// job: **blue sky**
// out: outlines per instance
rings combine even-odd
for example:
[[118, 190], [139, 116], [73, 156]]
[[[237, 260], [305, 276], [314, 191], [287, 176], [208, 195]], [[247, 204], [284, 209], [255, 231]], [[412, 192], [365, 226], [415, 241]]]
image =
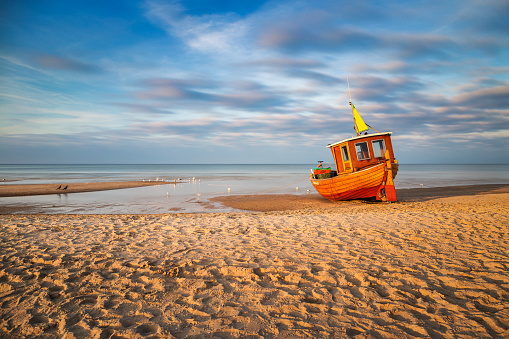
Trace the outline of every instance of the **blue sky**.
[[396, 156], [401, 163], [509, 163], [509, 4], [506, 0], [416, 1], [298, 1], [205, 1], [27, 1], [0, 1], [0, 163], [312, 163], [330, 158], [326, 145], [351, 136], [354, 132], [346, 79], [350, 82], [352, 100], [367, 123], [381, 131], [392, 131]]

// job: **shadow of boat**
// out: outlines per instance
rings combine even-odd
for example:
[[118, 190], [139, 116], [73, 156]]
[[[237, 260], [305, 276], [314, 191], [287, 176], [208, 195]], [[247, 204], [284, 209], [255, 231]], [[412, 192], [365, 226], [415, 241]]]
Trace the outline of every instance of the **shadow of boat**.
[[509, 184], [485, 184], [483, 185], [448, 186], [446, 187], [422, 188], [402, 189], [396, 189], [399, 202], [420, 201], [425, 201], [440, 198], [477, 195], [482, 194], [486, 194], [509, 193]]

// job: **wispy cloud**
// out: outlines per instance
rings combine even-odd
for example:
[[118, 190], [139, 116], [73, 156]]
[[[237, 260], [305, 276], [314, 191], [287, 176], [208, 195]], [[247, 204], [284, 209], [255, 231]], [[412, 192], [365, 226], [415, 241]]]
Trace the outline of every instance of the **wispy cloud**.
[[284, 96], [273, 89], [252, 81], [245, 81], [237, 80], [230, 82], [206, 82], [195, 79], [182, 79], [157, 78], [153, 79], [147, 79], [141, 84], [142, 88], [133, 93], [134, 97], [144, 101], [148, 104], [164, 101], [169, 103], [178, 104], [180, 108], [187, 107], [208, 107], [209, 112], [213, 107], [218, 108], [222, 107], [240, 109], [247, 111], [266, 108], [279, 109], [286, 105], [289, 101], [288, 97]]
[[57, 70], [74, 72], [91, 73], [98, 73], [102, 71], [101, 68], [95, 65], [77, 60], [71, 58], [41, 53], [43, 54], [37, 54], [33, 56], [34, 62], [39, 65], [45, 68], [50, 69]]
[[509, 83], [504, 86], [500, 86], [488, 88], [481, 89], [474, 91], [459, 94], [453, 97], [452, 100], [454, 103], [458, 105], [481, 109], [504, 109], [509, 110]]
[[185, 42], [187, 46], [198, 51], [207, 52], [227, 53], [234, 50], [248, 28], [245, 22], [235, 15], [230, 13], [225, 15], [223, 14], [218, 15], [212, 14], [197, 16], [186, 14], [186, 8], [182, 5], [180, 1], [163, 1], [151, 0], [147, 2], [147, 17], [164, 28], [169, 34], [180, 38]]
[[112, 103], [112, 104], [119, 107], [120, 107], [130, 113], [141, 114], [146, 114], [144, 113], [153, 114], [164, 114], [162, 115], [171, 114], [176, 114], [162, 105], [150, 104], [152, 105], [137, 103], [121, 102]]

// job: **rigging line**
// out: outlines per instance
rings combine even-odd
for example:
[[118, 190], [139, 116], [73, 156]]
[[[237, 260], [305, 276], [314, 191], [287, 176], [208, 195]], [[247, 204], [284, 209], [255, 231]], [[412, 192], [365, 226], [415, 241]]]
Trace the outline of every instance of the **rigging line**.
[[379, 133], [380, 133], [380, 132], [368, 124], [366, 124], [366, 125], [375, 131]]
[[352, 102], [350, 91], [348, 78], [347, 76], [347, 80], [348, 90], [349, 92], [350, 102]]

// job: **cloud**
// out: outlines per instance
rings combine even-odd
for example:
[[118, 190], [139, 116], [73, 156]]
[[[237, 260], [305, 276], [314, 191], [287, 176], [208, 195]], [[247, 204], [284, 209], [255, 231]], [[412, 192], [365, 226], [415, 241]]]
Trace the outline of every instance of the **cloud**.
[[481, 65], [472, 73], [477, 77], [481, 77], [482, 81], [487, 81], [493, 84], [495, 84], [493, 83], [501, 84], [502, 81], [494, 78], [487, 79], [484, 77], [491, 76], [495, 76], [500, 75], [509, 74], [509, 66], [497, 66]]
[[[315, 135], [336, 136], [351, 134], [351, 112], [346, 104], [335, 108], [322, 102], [320, 106], [311, 98], [296, 98], [296, 93], [287, 92], [252, 81], [210, 82], [193, 79], [153, 78], [143, 82], [144, 89], [137, 92], [138, 98], [144, 100], [145, 111], [150, 113], [150, 106], [161, 107], [160, 101], [169, 103], [179, 111], [192, 107], [201, 107], [200, 112], [208, 117], [186, 118], [179, 113], [180, 121], [162, 121], [132, 125], [135, 131], [141, 130], [148, 135], [179, 135], [189, 141], [198, 138], [221, 144], [238, 140], [262, 140], [281, 143], [304, 138], [323, 142]], [[430, 84], [417, 77], [357, 76], [350, 82], [353, 99], [364, 118], [375, 128], [400, 132], [412, 130], [415, 136], [440, 133], [447, 135], [466, 133], [483, 129], [509, 129], [504, 113], [487, 116], [482, 109], [493, 108], [504, 109], [509, 97], [505, 86], [465, 92], [452, 97], [441, 93], [428, 93]], [[295, 69], [288, 67], [288, 72], [306, 72], [305, 66], [297, 65]], [[249, 112], [253, 115], [243, 117], [239, 112]], [[331, 81], [338, 83], [344, 81], [331, 77]], [[495, 83], [487, 81], [486, 86]], [[318, 90], [312, 96], [318, 95]], [[478, 105], [472, 104], [478, 100]]]
[[310, 80], [311, 80], [322, 85], [326, 85], [333, 86], [343, 84], [345, 83], [345, 80], [322, 72], [313, 71], [309, 70], [290, 70], [286, 72], [289, 76]]
[[457, 16], [457, 24], [460, 28], [465, 30], [469, 34], [482, 34], [486, 32], [490, 32], [490, 35], [496, 35], [501, 36], [507, 39], [509, 35], [509, 22], [507, 18], [509, 17], [509, 3], [504, 0], [471, 0], [464, 3], [461, 10]]
[[153, 78], [142, 81], [141, 86], [145, 88], [136, 92], [135, 96], [140, 99], [151, 100], [157, 99], [158, 100], [206, 101], [214, 101], [214, 94], [207, 93], [202, 89], [209, 87], [208, 85], [203, 82], [193, 80], [162, 78]]
[[314, 59], [305, 59], [291, 58], [288, 56], [287, 57], [271, 58], [261, 58], [245, 62], [242, 65], [250, 67], [254, 67], [267, 68], [271, 70], [277, 69], [298, 68], [311, 68], [324, 67], [327, 65]]
[[101, 68], [97, 66], [70, 58], [47, 54], [42, 53], [32, 56], [35, 63], [45, 68], [49, 69], [66, 71], [84, 73], [98, 73], [103, 72]]
[[[373, 3], [360, 2], [339, 6], [333, 2], [323, 2], [316, 4], [305, 1], [301, 2], [302, 6], [291, 7], [286, 3], [284, 10], [274, 10], [264, 13], [269, 19], [265, 20], [251, 20], [256, 23], [257, 41], [259, 46], [268, 50], [277, 50], [283, 53], [297, 53], [304, 55], [327, 52], [352, 53], [364, 52], [396, 57], [405, 60], [424, 61], [422, 60], [451, 61], [471, 57], [472, 53], [483, 55], [494, 55], [500, 53], [508, 47], [508, 34], [504, 35], [500, 32], [508, 32], [508, 6], [500, 0], [494, 0], [482, 4], [478, 1], [467, 1], [460, 15], [454, 5], [446, 3], [430, 6], [405, 6], [401, 4], [391, 3], [382, 8]], [[476, 28], [472, 29], [471, 20]], [[269, 20], [275, 16], [278, 20]]]
[[138, 113], [160, 114], [175, 114], [175, 112], [173, 112], [167, 109], [158, 107], [154, 104], [151, 105], [139, 103], [123, 103], [117, 102], [119, 103], [112, 103], [112, 106], [113, 105], [124, 108], [130, 113], [135, 113], [140, 114]]
[[209, 82], [193, 79], [152, 78], [144, 80], [141, 84], [142, 88], [134, 92], [133, 96], [140, 100], [144, 100], [146, 106], [159, 105], [159, 101], [170, 102], [178, 105], [178, 108], [205, 108], [207, 112], [212, 112], [216, 108], [223, 107], [231, 109], [239, 109], [245, 112], [255, 110], [268, 108], [275, 111], [280, 109], [288, 104], [291, 100], [285, 95], [254, 81]]
[[326, 63], [311, 59], [283, 57], [285, 58], [263, 58], [239, 63], [238, 66], [242, 69], [247, 69], [254, 70], [259, 73], [262, 72], [273, 75], [277, 74], [282, 78], [288, 78], [288, 77], [311, 81], [317, 86], [329, 86], [333, 85], [344, 84], [346, 80], [328, 74], [329, 70]]
[[275, 26], [267, 28], [260, 36], [259, 41], [260, 46], [266, 48], [274, 48], [283, 50], [286, 52], [300, 52], [313, 50], [322, 51], [346, 51], [368, 49], [376, 48], [380, 46], [381, 40], [374, 35], [360, 29], [348, 27], [331, 27], [320, 22], [316, 29], [310, 29], [304, 25], [293, 23], [286, 26]]
[[[187, 119], [176, 121], [164, 121], [137, 123], [131, 125], [126, 135], [155, 136], [179, 140], [184, 139], [188, 142], [206, 142], [210, 144], [234, 146], [245, 143], [276, 146], [285, 144], [309, 142], [313, 140], [320, 144], [325, 142], [322, 135], [315, 132], [319, 130], [329, 135], [336, 133], [341, 126], [341, 119], [337, 119], [333, 124], [330, 115], [321, 113], [312, 115], [260, 114], [243, 117], [237, 117], [233, 120], [222, 116]], [[348, 121], [346, 127], [349, 132], [352, 124]]]
[[[417, 33], [381, 32], [377, 31], [373, 33], [366, 29], [348, 26], [333, 22], [321, 22], [311, 23], [311, 28], [296, 20], [292, 20], [288, 25], [276, 24], [267, 28], [260, 34], [259, 43], [261, 47], [280, 50], [285, 53], [308, 53], [312, 51], [321, 52], [367, 52], [380, 51], [384, 53], [392, 52], [404, 59], [422, 59], [429, 58], [441, 60], [450, 60], [466, 48], [447, 36], [435, 34]], [[491, 44], [486, 43], [486, 48], [492, 48]]]
[[392, 48], [405, 59], [411, 59], [430, 58], [440, 60], [448, 60], [453, 58], [461, 48], [454, 40], [442, 35], [418, 34], [399, 34], [397, 33], [385, 38], [382, 46]]
[[406, 102], [410, 97], [414, 100], [420, 97], [416, 92], [425, 88], [425, 84], [415, 78], [409, 77], [387, 77], [389, 78], [374, 76], [360, 76], [350, 80], [350, 85], [352, 97], [356, 99], [370, 102], [396, 102], [394, 101]]
[[453, 102], [458, 105], [481, 109], [509, 109], [509, 85], [504, 86], [499, 86], [490, 88], [480, 89], [475, 91], [463, 93], [455, 96], [452, 99]]
[[187, 46], [198, 51], [205, 52], [209, 51], [223, 53], [234, 50], [238, 42], [245, 34], [248, 28], [244, 21], [239, 17], [233, 13], [201, 15], [200, 16], [190, 15], [186, 13], [186, 8], [178, 1], [168, 1], [166, 2], [153, 0], [146, 3], [147, 10], [146, 15], [150, 20], [164, 28], [171, 36], [175, 36], [180, 38], [185, 42]]

